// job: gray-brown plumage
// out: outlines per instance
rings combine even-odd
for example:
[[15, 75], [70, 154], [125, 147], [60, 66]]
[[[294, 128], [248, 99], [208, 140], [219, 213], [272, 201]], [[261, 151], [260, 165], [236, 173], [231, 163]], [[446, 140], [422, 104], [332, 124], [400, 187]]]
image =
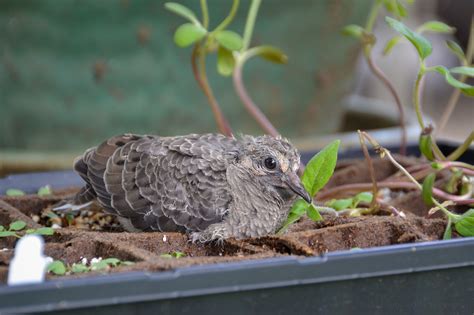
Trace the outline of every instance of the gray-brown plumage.
[[74, 168], [87, 183], [77, 195], [74, 203], [83, 203], [96, 199], [108, 212], [118, 215], [124, 226], [130, 230], [184, 231], [193, 232], [192, 239], [204, 242], [216, 239], [231, 237], [241, 238], [261, 236], [275, 232], [285, 220], [292, 204], [298, 195], [310, 200], [297, 175], [300, 162], [298, 152], [287, 140], [268, 136], [255, 137], [243, 135], [241, 139], [230, 138], [217, 134], [190, 135], [171, 137], [127, 134], [111, 138], [100, 145], [89, 149], [75, 161]]

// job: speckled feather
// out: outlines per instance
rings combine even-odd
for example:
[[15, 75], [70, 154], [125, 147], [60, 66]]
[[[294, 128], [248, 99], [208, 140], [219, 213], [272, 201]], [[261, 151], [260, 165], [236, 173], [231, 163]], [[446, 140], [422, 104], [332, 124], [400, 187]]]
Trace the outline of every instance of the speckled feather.
[[[280, 178], [288, 172], [295, 173], [299, 164], [299, 157], [295, 149], [287, 140], [265, 136], [261, 137], [244, 136], [240, 139], [230, 138], [217, 134], [191, 135], [171, 137], [126, 134], [111, 138], [96, 147], [89, 149], [75, 161], [74, 168], [87, 183], [76, 196], [75, 203], [83, 203], [96, 199], [106, 211], [129, 221], [131, 228], [139, 230], [177, 231], [197, 232], [192, 236], [194, 240], [205, 241], [233, 236], [239, 238], [262, 235], [274, 232], [286, 217], [290, 206], [296, 197], [285, 189], [276, 172], [269, 174], [262, 172], [261, 159], [267, 156], [276, 156], [282, 168], [286, 166], [286, 173], [281, 170]], [[270, 180], [276, 181], [274, 186]]]

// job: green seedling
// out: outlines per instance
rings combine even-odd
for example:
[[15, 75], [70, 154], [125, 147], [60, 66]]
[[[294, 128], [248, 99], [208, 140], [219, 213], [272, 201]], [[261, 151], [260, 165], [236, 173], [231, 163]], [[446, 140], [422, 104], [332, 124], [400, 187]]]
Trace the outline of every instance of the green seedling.
[[368, 192], [361, 192], [351, 198], [337, 199], [333, 199], [325, 203], [325, 205], [334, 209], [337, 211], [348, 210], [355, 210], [361, 202], [367, 203], [371, 203], [373, 197], [372, 193]]
[[21, 237], [21, 234], [26, 235], [26, 234], [47, 235], [53, 235], [54, 233], [54, 229], [48, 227], [44, 227], [36, 229], [27, 229], [25, 230], [27, 224], [23, 221], [21, 220], [20, 220], [10, 223], [8, 229], [1, 225], [0, 226], [0, 237], [9, 237], [11, 236], [19, 238]]
[[173, 252], [160, 255], [160, 257], [165, 258], [174, 258], [178, 259], [182, 257], [186, 257], [186, 254], [182, 252], [178, 251], [175, 251]]
[[19, 196], [23, 196], [25, 195], [25, 191], [24, 193], [23, 191], [18, 189], [10, 188], [11, 189], [7, 189], [6, 194], [7, 196], [14, 197]]
[[[317, 192], [321, 190], [327, 183], [334, 172], [337, 161], [337, 157], [340, 140], [336, 140], [329, 144], [312, 158], [307, 165], [301, 178], [304, 187], [311, 197], [315, 196]], [[315, 203], [308, 203], [302, 199], [298, 199], [293, 206], [286, 221], [278, 233], [283, 233], [292, 224], [300, 219], [305, 214], [314, 221], [319, 221], [323, 219], [319, 211], [322, 208], [313, 204]]]
[[52, 193], [53, 193], [50, 185], [45, 185], [47, 186], [43, 186], [38, 189], [37, 194], [39, 196], [45, 196], [52, 195]]
[[70, 265], [65, 264], [64, 262], [59, 260], [55, 260], [49, 264], [47, 270], [47, 271], [56, 275], [63, 275], [79, 273], [85, 273], [93, 271], [102, 271], [109, 270], [114, 267], [121, 266], [133, 265], [134, 263], [130, 261], [123, 261], [119, 259], [115, 258], [106, 258], [89, 264], [81, 262]]
[[235, 17], [239, 7], [240, 0], [233, 0], [228, 16], [213, 29], [209, 29], [209, 14], [206, 0], [200, 0], [202, 20], [198, 19], [196, 14], [190, 9], [178, 3], [171, 2], [165, 3], [165, 8], [188, 21], [177, 28], [174, 34], [174, 40], [177, 46], [184, 48], [193, 45], [192, 60], [192, 67], [196, 79], [208, 100], [220, 132], [229, 136], [232, 135], [232, 130], [224, 116], [208, 82], [206, 71], [206, 60], [208, 54], [217, 53], [217, 72], [223, 76], [232, 76], [236, 92], [247, 110], [267, 133], [274, 136], [279, 134], [274, 127], [249, 96], [243, 83], [242, 72], [244, 64], [252, 57], [259, 57], [274, 63], [281, 64], [287, 62], [287, 57], [280, 49], [267, 45], [263, 45], [255, 47], [250, 47], [251, 39], [261, 0], [252, 0], [250, 6], [243, 36], [228, 28]]

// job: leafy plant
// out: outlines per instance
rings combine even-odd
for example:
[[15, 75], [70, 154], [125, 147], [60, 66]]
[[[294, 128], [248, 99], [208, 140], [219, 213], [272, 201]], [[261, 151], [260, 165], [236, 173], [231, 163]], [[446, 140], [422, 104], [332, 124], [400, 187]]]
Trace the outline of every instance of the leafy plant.
[[23, 230], [25, 229], [27, 224], [23, 221], [21, 220], [20, 220], [10, 223], [8, 228], [7, 230], [4, 226], [0, 225], [0, 237], [8, 237], [13, 236], [19, 238], [21, 237], [20, 232], [24, 232], [24, 234], [50, 235], [54, 235], [54, 229], [48, 227], [44, 227], [36, 229], [31, 229]]
[[43, 186], [38, 189], [37, 194], [39, 196], [47, 196], [52, 194], [53, 193], [50, 185], [45, 185], [47, 186]]
[[345, 210], [350, 209], [355, 210], [361, 202], [368, 203], [372, 202], [373, 197], [372, 193], [368, 192], [363, 192], [356, 194], [354, 197], [341, 199], [333, 199], [325, 203], [325, 205], [334, 209], [337, 211]]
[[25, 195], [25, 191], [24, 193], [23, 191], [18, 189], [10, 188], [11, 189], [7, 189], [6, 194], [8, 196], [14, 197], [15, 196], [23, 196]]
[[228, 136], [232, 135], [232, 130], [224, 116], [208, 82], [206, 71], [206, 56], [211, 53], [217, 53], [217, 72], [223, 76], [232, 76], [235, 90], [248, 112], [268, 134], [275, 136], [279, 134], [275, 128], [249, 96], [243, 83], [242, 75], [243, 67], [248, 60], [256, 56], [274, 63], [282, 64], [287, 62], [287, 56], [279, 49], [271, 46], [265, 45], [250, 48], [251, 39], [261, 0], [252, 0], [250, 6], [243, 36], [234, 31], [228, 29], [236, 14], [240, 3], [240, 0], [233, 0], [228, 16], [213, 30], [209, 29], [209, 14], [206, 0], [200, 0], [202, 19], [201, 22], [193, 11], [179, 3], [169, 2], [165, 4], [165, 8], [188, 21], [177, 28], [174, 35], [174, 42], [180, 47], [194, 46], [191, 59], [194, 76], [207, 98], [220, 131]]
[[123, 261], [119, 259], [115, 258], [108, 258], [104, 259], [100, 259], [89, 264], [86, 262], [74, 263], [70, 265], [65, 264], [62, 260], [55, 260], [49, 264], [47, 269], [47, 271], [56, 275], [62, 275], [78, 273], [84, 273], [93, 271], [108, 270], [114, 267], [130, 265], [135, 263], [128, 261]]
[[[312, 197], [325, 186], [334, 172], [337, 161], [337, 157], [340, 140], [335, 140], [320, 151], [308, 162], [301, 178], [304, 188], [310, 195]], [[289, 225], [290, 225], [297, 221], [305, 214], [314, 221], [319, 221], [323, 219], [319, 211], [322, 208], [313, 204], [315, 203], [308, 203], [302, 199], [298, 199], [294, 204], [285, 223], [283, 225], [279, 232], [280, 233], [285, 232]]]

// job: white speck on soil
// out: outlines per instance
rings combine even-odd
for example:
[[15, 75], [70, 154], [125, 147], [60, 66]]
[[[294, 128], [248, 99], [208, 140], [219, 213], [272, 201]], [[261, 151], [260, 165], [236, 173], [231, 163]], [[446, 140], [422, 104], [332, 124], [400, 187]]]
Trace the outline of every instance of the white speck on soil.
[[54, 229], [58, 229], [63, 228], [61, 226], [57, 224], [53, 224], [51, 227]]
[[163, 235], [163, 242], [167, 242], [167, 235]]

